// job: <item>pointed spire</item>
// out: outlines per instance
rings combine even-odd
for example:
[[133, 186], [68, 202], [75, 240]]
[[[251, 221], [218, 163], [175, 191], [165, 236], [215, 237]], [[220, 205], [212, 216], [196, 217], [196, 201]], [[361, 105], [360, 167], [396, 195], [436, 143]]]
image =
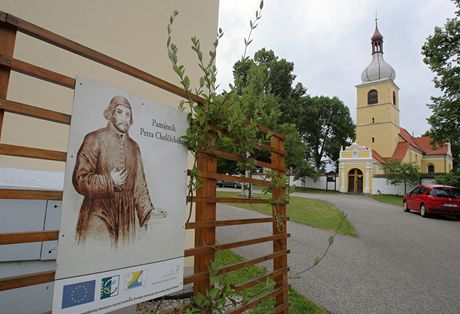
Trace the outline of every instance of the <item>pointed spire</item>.
[[372, 54], [379, 53], [383, 53], [383, 35], [379, 32], [378, 27], [378, 25], [377, 20], [378, 22], [377, 15], [376, 14], [375, 21], [375, 30], [373, 36], [371, 37], [372, 53]]
[[389, 79], [394, 80], [396, 75], [394, 70], [389, 64], [384, 61], [383, 56], [383, 37], [378, 28], [378, 21], [376, 15], [375, 22], [375, 30], [373, 35], [371, 39], [372, 55], [372, 61], [370, 65], [363, 70], [361, 77], [363, 83], [383, 79]]

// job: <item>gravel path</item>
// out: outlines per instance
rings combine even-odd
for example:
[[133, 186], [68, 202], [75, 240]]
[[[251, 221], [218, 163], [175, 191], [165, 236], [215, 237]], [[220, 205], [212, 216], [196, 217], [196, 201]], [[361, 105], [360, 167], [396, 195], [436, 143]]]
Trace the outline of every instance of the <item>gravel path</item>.
[[[402, 208], [377, 202], [364, 196], [339, 194], [335, 195], [294, 193], [295, 196], [323, 199], [332, 203], [345, 212], [358, 234], [358, 238], [339, 236], [323, 262], [297, 279], [290, 280], [293, 287], [332, 313], [460, 313], [460, 222], [456, 220], [430, 218], [424, 219], [415, 214], [402, 212]], [[329, 233], [325, 231], [288, 221], [288, 231], [293, 236], [287, 241], [292, 253], [288, 256], [292, 275], [312, 264], [314, 257], [322, 254], [327, 245]], [[268, 224], [255, 224], [251, 225], [218, 228], [218, 241], [224, 243], [270, 235], [272, 227]], [[218, 219], [227, 219], [259, 217], [264, 215], [246, 210], [220, 204], [218, 208]], [[240, 254], [250, 259], [270, 253], [271, 243], [261, 245], [256, 245], [236, 250]], [[266, 268], [271, 269], [271, 263], [265, 263]]]

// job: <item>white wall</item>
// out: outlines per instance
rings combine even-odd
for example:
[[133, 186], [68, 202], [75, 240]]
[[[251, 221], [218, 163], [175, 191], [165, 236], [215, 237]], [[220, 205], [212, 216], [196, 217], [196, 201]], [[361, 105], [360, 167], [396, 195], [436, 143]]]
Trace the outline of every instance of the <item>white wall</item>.
[[[404, 195], [404, 184], [390, 185], [386, 182], [386, 178], [382, 177], [374, 177], [372, 182], [372, 189], [371, 194], [379, 194], [379, 190], [381, 194], [387, 194]], [[290, 176], [290, 186], [295, 186], [326, 190], [326, 176], [320, 176], [316, 181], [310, 178], [306, 177], [303, 183], [302, 180], [294, 180], [294, 176]], [[423, 178], [421, 183], [426, 184], [435, 184], [434, 179], [430, 178]], [[334, 190], [334, 182], [328, 182], [328, 190]], [[408, 192], [417, 185], [408, 184], [406, 188]], [[339, 191], [339, 185], [337, 180], [337, 185], [336, 190]]]
[[[386, 178], [382, 177], [374, 177], [372, 180], [372, 190], [371, 194], [385, 194], [404, 195], [404, 185], [403, 183], [395, 185], [392, 185], [388, 184]], [[413, 185], [407, 184], [406, 188], [408, 192], [409, 191], [415, 187], [417, 185]]]
[[[403, 183], [396, 185], [390, 185], [386, 182], [386, 178], [382, 177], [374, 177], [373, 179], [372, 190], [372, 194], [387, 194], [404, 195], [404, 185]], [[434, 179], [430, 178], [422, 178], [421, 183], [424, 184], [435, 184]], [[412, 189], [418, 184], [415, 185], [407, 184], [406, 189], [407, 193], [408, 192]]]
[[[306, 187], [308, 188], [317, 189], [321, 189], [326, 190], [326, 181], [327, 177], [325, 176], [320, 176], [316, 181], [311, 178], [307, 177], [304, 178], [304, 182], [301, 181], [303, 180], [294, 180], [294, 176], [290, 176], [290, 186]], [[334, 182], [328, 182], [328, 190], [334, 190], [335, 184]], [[336, 190], [338, 191], [339, 190], [338, 177], [337, 178]]]

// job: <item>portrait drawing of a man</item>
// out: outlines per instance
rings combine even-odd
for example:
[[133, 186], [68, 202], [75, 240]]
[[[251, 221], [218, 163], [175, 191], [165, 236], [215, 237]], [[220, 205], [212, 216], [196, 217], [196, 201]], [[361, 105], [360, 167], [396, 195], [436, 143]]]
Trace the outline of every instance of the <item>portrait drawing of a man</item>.
[[114, 96], [103, 114], [108, 123], [106, 127], [97, 130], [86, 135], [76, 157], [76, 162], [72, 178], [72, 182], [76, 191], [84, 197], [80, 210], [76, 228], [76, 238], [78, 243], [84, 242], [88, 236], [103, 237], [108, 235], [115, 246], [121, 241], [128, 241], [135, 238], [138, 229], [147, 228], [149, 220], [166, 217], [166, 212], [155, 209], [150, 198], [143, 167], [140, 149], [138, 145], [129, 135], [128, 131], [133, 122], [131, 103], [123, 96]]

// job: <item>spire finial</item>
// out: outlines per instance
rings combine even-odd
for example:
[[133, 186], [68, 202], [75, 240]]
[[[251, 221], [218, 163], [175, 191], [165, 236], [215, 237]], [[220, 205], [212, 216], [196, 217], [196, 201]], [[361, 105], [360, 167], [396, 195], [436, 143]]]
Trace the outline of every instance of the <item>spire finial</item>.
[[378, 18], [377, 17], [377, 13], [376, 11], [375, 22], [375, 30], [373, 36], [371, 37], [372, 45], [372, 54], [376, 53], [378, 52], [383, 53], [383, 37], [381, 33], [379, 32], [377, 22]]

